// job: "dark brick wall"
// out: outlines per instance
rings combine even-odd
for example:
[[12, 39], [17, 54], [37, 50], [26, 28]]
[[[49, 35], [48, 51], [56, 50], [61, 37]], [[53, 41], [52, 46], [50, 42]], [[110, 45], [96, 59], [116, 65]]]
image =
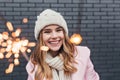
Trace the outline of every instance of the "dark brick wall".
[[[69, 35], [71, 35], [74, 33], [79, 33], [82, 35], [83, 39], [82, 43], [80, 45], [88, 46], [91, 50], [91, 58], [95, 67], [96, 70], [99, 74], [101, 79], [99, 80], [120, 80], [120, 57], [120, 36], [120, 8], [120, 0], [0, 0], [0, 33], [4, 32], [2, 31], [7, 31], [7, 29], [4, 23], [6, 21], [10, 21], [13, 23], [15, 30], [18, 26], [22, 28], [22, 32], [21, 36], [25, 36], [26, 37], [31, 41], [35, 41], [33, 37], [34, 37], [33, 31], [34, 27], [34, 23], [36, 19], [36, 16], [43, 10], [49, 8], [59, 11], [65, 18], [68, 24], [69, 30]], [[22, 55], [20, 58], [21, 65], [15, 67], [13, 73], [9, 74], [5, 74], [4, 71], [8, 65], [8, 63], [6, 59], [2, 60], [0, 60], [0, 80], [26, 80], [27, 76], [26, 69], [25, 71], [25, 66], [27, 62], [24, 58]], [[30, 20], [27, 24], [23, 24], [21, 20], [25, 17], [26, 17]]]

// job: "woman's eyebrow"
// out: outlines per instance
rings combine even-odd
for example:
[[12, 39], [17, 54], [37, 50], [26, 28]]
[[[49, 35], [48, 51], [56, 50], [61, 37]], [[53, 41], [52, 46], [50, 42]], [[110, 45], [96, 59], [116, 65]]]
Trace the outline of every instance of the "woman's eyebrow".
[[47, 31], [52, 29], [43, 29], [43, 31]]
[[58, 29], [62, 29], [62, 27], [57, 27], [59, 28], [55, 28]]

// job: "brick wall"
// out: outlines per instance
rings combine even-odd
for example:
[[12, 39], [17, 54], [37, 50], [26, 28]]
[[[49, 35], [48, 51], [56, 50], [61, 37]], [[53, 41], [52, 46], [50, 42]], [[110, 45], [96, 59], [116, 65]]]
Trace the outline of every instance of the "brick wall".
[[[10, 21], [13, 23], [15, 30], [18, 26], [22, 28], [22, 31], [21, 36], [25, 36], [26, 37], [31, 41], [35, 41], [33, 32], [35, 23], [36, 17], [42, 10], [49, 8], [59, 11], [65, 18], [68, 24], [69, 31], [69, 35], [71, 35], [74, 33], [79, 33], [82, 35], [83, 39], [82, 43], [79, 45], [87, 46], [90, 48], [91, 52], [91, 58], [95, 67], [96, 70], [99, 74], [101, 78], [100, 80], [120, 80], [120, 75], [119, 77], [120, 71], [120, 48], [120, 25], [120, 0], [0, 0], [0, 34], [4, 31], [8, 31], [8, 30], [5, 25], [5, 21]], [[23, 56], [21, 56], [20, 59], [21, 64], [20, 65], [15, 67], [13, 72], [10, 74], [5, 74], [4, 70], [8, 67], [8, 63], [7, 59], [1, 60], [0, 61], [0, 80], [26, 80], [27, 76], [26, 69], [25, 71], [25, 66], [27, 62]], [[30, 20], [27, 24], [23, 24], [21, 20], [25, 17], [26, 17]]]

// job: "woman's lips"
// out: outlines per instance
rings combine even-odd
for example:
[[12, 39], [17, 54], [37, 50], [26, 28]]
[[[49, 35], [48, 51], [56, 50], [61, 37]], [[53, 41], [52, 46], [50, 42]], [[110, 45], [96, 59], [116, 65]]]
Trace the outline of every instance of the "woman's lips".
[[49, 41], [50, 44], [57, 44], [61, 41], [59, 40], [55, 41]]

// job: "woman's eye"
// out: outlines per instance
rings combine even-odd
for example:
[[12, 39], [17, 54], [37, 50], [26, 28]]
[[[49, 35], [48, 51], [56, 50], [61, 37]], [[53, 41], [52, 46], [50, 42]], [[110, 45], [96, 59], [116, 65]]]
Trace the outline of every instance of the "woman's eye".
[[50, 31], [44, 31], [44, 33], [50, 33]]
[[55, 31], [59, 32], [63, 30], [62, 29], [58, 29]]

